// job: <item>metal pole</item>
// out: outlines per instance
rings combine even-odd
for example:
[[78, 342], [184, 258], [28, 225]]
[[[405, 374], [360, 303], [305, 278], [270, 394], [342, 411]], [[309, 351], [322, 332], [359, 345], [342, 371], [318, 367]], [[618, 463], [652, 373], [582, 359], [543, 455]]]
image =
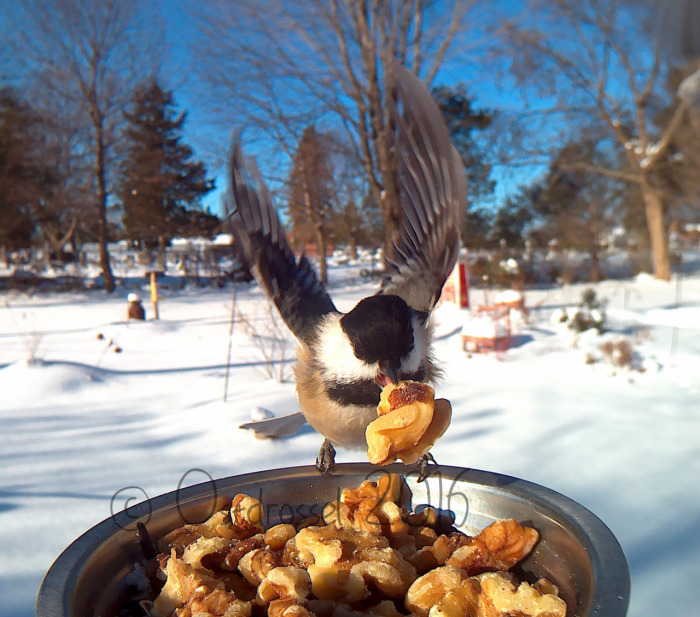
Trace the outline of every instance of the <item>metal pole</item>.
[[[682, 253], [680, 253], [678, 270], [676, 273], [676, 291], [675, 298], [676, 320], [677, 318], [677, 310], [680, 306], [682, 297], [682, 287], [683, 265]], [[670, 351], [669, 364], [673, 367], [675, 352], [677, 347], [679, 330], [676, 322], [674, 320], [674, 324], [672, 330], [671, 347]]]
[[234, 283], [231, 314], [230, 319], [229, 334], [227, 354], [225, 377], [223, 400], [223, 402], [227, 402], [227, 394], [230, 370], [230, 363], [232, 348], [232, 337], [235, 320], [235, 312], [237, 293], [237, 285]]

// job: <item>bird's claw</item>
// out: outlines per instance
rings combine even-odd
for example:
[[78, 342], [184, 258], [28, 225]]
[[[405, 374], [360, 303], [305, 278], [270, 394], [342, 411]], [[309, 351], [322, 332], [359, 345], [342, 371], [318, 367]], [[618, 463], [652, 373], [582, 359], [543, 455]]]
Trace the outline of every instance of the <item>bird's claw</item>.
[[436, 467], [438, 464], [432, 454], [429, 452], [422, 456], [419, 460], [418, 464], [419, 468], [419, 475], [417, 479], [418, 483], [422, 482], [426, 480], [429, 474], [429, 466], [432, 462]]
[[335, 465], [335, 457], [336, 451], [329, 439], [325, 439], [320, 449], [316, 462], [316, 467], [321, 474], [325, 475], [332, 471]]

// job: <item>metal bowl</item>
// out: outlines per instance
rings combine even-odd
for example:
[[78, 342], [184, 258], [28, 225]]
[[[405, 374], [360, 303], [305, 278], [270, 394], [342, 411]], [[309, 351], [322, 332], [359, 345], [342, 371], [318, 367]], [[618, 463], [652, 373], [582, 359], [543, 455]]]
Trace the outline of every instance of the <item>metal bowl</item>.
[[46, 575], [38, 594], [36, 617], [111, 617], [128, 597], [130, 589], [125, 579], [142, 555], [135, 531], [138, 521], [145, 524], [154, 541], [169, 531], [186, 523], [200, 522], [216, 511], [227, 507], [235, 493], [246, 493], [263, 501], [266, 522], [273, 524], [318, 512], [325, 502], [338, 499], [340, 489], [357, 486], [366, 479], [377, 479], [380, 474], [390, 472], [403, 474], [407, 486], [402, 495], [403, 505], [415, 508], [425, 503], [454, 514], [454, 525], [468, 533], [475, 533], [496, 520], [512, 517], [539, 530], [541, 538], [533, 553], [519, 565], [515, 575], [531, 582], [543, 576], [555, 583], [567, 604], [569, 617], [622, 617], [626, 615], [629, 597], [629, 569], [620, 545], [609, 529], [592, 513], [575, 502], [549, 489], [520, 479], [488, 472], [445, 466], [433, 467], [427, 481], [418, 484], [415, 470], [398, 464], [381, 468], [359, 463], [338, 465], [332, 475], [321, 476], [313, 466], [297, 467], [234, 476], [186, 488], [148, 500], [119, 513], [92, 528], [76, 540], [59, 556]]

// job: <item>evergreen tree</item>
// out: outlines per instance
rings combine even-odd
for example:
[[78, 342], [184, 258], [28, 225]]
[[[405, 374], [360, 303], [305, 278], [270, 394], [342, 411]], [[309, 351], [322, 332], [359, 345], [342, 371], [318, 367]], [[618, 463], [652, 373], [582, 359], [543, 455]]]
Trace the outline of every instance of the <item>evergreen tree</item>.
[[483, 248], [488, 244], [489, 232], [494, 222], [495, 214], [491, 211], [481, 207], [470, 207], [467, 211], [464, 220], [462, 235], [462, 244], [472, 250], [478, 250]]
[[365, 172], [354, 148], [339, 134], [330, 134], [326, 133], [323, 140], [324, 146], [329, 148], [330, 160], [329, 164], [333, 175], [333, 185], [330, 191], [332, 213], [331, 234], [336, 243], [346, 244], [351, 258], [356, 260], [358, 246], [381, 246], [384, 240], [384, 230], [381, 210], [379, 205], [374, 199]]
[[468, 181], [468, 197], [471, 202], [475, 202], [492, 194], [495, 188], [495, 183], [491, 177], [491, 166], [485, 162], [488, 158], [482, 145], [477, 138], [477, 133], [490, 127], [493, 121], [493, 113], [489, 110], [476, 108], [473, 97], [469, 96], [463, 86], [458, 86], [453, 89], [445, 86], [433, 88], [432, 95], [436, 101], [446, 123], [451, 138], [463, 161], [466, 170]]
[[[127, 155], [122, 165], [123, 183], [120, 192], [123, 215], [122, 219], [128, 238], [143, 247], [163, 249], [174, 235], [190, 236], [203, 234], [212, 235], [211, 214], [203, 216], [201, 212], [201, 198], [214, 188], [213, 180], [206, 177], [204, 163], [192, 161], [193, 150], [180, 139], [186, 117], [185, 113], [176, 114], [171, 92], [163, 89], [153, 80], [135, 91], [131, 110], [125, 114], [129, 124], [127, 131]], [[204, 222], [204, 226], [194, 225], [197, 221]], [[193, 215], [191, 211], [199, 211], [199, 215]]]
[[4, 258], [5, 249], [22, 248], [28, 246], [34, 226], [31, 216], [31, 204], [37, 197], [36, 190], [41, 182], [42, 172], [37, 148], [36, 131], [39, 120], [23, 100], [19, 98], [15, 92], [4, 87], [0, 92], [0, 252]]
[[605, 234], [613, 226], [615, 212], [624, 193], [625, 185], [614, 179], [586, 171], [592, 167], [607, 165], [611, 170], [616, 162], [610, 158], [614, 154], [601, 147], [595, 132], [583, 130], [577, 139], [566, 144], [556, 153], [533, 201], [533, 217], [538, 225], [534, 229], [541, 242], [555, 239], [562, 248], [581, 250], [588, 253], [591, 265], [590, 278], [594, 282], [600, 279], [599, 261]]
[[532, 218], [532, 204], [538, 192], [538, 187], [523, 187], [516, 194], [509, 196], [496, 212], [487, 240], [488, 244], [493, 247], [508, 248], [522, 248], [525, 243], [526, 231]]
[[442, 113], [452, 140], [462, 159], [466, 172], [467, 178], [469, 209], [463, 219], [462, 241], [465, 246], [474, 249], [480, 248], [484, 245], [492, 216], [482, 207], [473, 206], [493, 194], [495, 187], [495, 183], [491, 176], [491, 166], [486, 162], [488, 158], [482, 145], [477, 138], [478, 132], [486, 129], [492, 125], [493, 113], [488, 110], [476, 108], [473, 97], [469, 96], [463, 86], [452, 88], [443, 86], [432, 89], [432, 93]]
[[292, 223], [292, 234], [296, 242], [301, 244], [314, 243], [319, 261], [319, 274], [322, 281], [326, 283], [326, 253], [331, 223], [331, 197], [332, 175], [327, 152], [322, 143], [321, 137], [311, 125], [304, 130], [296, 152], [290, 177], [290, 189], [288, 207]]

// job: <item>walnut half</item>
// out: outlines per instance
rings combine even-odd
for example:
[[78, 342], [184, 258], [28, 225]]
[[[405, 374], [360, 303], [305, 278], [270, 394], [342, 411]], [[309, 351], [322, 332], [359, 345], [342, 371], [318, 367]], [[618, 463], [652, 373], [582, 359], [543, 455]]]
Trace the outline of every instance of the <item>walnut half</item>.
[[407, 464], [415, 463], [429, 450], [448, 427], [451, 419], [451, 407], [449, 402], [444, 399], [435, 400], [433, 389], [427, 384], [411, 381], [403, 381], [398, 384], [390, 384], [383, 389], [378, 408], [378, 418], [369, 424], [366, 430], [366, 439], [368, 446], [368, 459], [372, 464], [385, 465], [400, 459]]
[[566, 604], [561, 598], [554, 594], [542, 593], [524, 581], [517, 586], [506, 575], [496, 572], [489, 572], [479, 576], [480, 587], [479, 606], [479, 617], [509, 617], [513, 615], [521, 615], [525, 617], [566, 617]]
[[539, 534], [535, 529], [523, 526], [513, 519], [507, 519], [494, 522], [483, 530], [476, 537], [470, 538], [455, 550], [445, 563], [449, 565], [459, 567], [468, 571], [471, 576], [489, 570], [506, 571], [523, 559], [531, 552], [539, 538]]

